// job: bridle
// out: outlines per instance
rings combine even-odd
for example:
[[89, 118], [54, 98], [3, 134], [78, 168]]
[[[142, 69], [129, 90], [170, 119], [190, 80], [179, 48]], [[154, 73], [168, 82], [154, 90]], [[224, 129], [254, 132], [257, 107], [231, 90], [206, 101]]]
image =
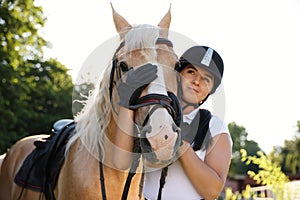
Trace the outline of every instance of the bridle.
[[[174, 93], [168, 91], [167, 94], [169, 95], [157, 94], [149, 94], [142, 97], [136, 96], [135, 101], [129, 104], [129, 109], [135, 110], [147, 106], [152, 106], [152, 107], [146, 116], [142, 126], [144, 126], [147, 122], [151, 115], [156, 109], [161, 108], [166, 108], [169, 113], [172, 117], [177, 127], [179, 128], [182, 116], [181, 106], [179, 101]], [[151, 150], [151, 145], [150, 147], [147, 140], [144, 136], [143, 138], [134, 140], [134, 156], [132, 164], [124, 187], [122, 196], [122, 200], [126, 200], [128, 195], [129, 190], [131, 181], [136, 172], [137, 167], [140, 160], [140, 155], [139, 153], [147, 151], [148, 154]], [[110, 74], [109, 89], [110, 100], [114, 110], [114, 104], [112, 99], [113, 95], [113, 90], [116, 83], [114, 78], [120, 80], [122, 74], [129, 70], [129, 67], [123, 62], [119, 62], [116, 55], [125, 45], [125, 41], [123, 41], [116, 50], [112, 59], [112, 68]], [[102, 195], [102, 199], [106, 200], [106, 192], [104, 178], [102, 159], [102, 155], [99, 149], [99, 162], [100, 182]], [[165, 38], [159, 38], [156, 40], [156, 44], [164, 44], [173, 49], [173, 45], [171, 41]], [[180, 135], [178, 136], [177, 142], [181, 142]], [[174, 71], [177, 67], [178, 63], [175, 64]]]
[[[124, 72], [125, 72], [129, 70], [129, 67], [123, 62], [120, 63], [119, 67], [118, 69], [118, 64], [119, 62], [116, 55], [125, 45], [125, 41], [122, 41], [116, 50], [112, 59], [112, 67], [110, 75], [109, 90], [110, 100], [112, 101], [113, 88], [115, 84], [114, 82], [114, 78], [115, 74], [117, 75], [117, 79], [120, 79], [123, 71]], [[165, 38], [158, 38], [156, 42], [156, 44], [164, 44], [172, 48], [173, 48], [173, 45], [171, 41]], [[174, 69], [178, 68], [176, 67], [178, 66], [174, 66]]]
[[[129, 109], [135, 110], [142, 107], [153, 105], [155, 105], [148, 114], [145, 119], [143, 125], [146, 124], [149, 117], [149, 113], [153, 113], [157, 108], [161, 107], [166, 108], [177, 126], [180, 126], [181, 118], [182, 115], [180, 103], [175, 94], [170, 91], [167, 91], [168, 96], [160, 94], [149, 94], [139, 98], [139, 94], [132, 94], [136, 96], [134, 101], [129, 103]], [[125, 44], [125, 41], [122, 41], [113, 56], [112, 63], [112, 68], [110, 74], [109, 86], [109, 90], [110, 100], [114, 110], [115, 110], [113, 100], [112, 101], [113, 95], [113, 90], [116, 83], [115, 83], [114, 79], [116, 74], [118, 80], [121, 79], [123, 73], [127, 72], [130, 69], [125, 62], [119, 62], [116, 55]], [[164, 44], [173, 49], [173, 45], [171, 41], [165, 38], [159, 38], [156, 40], [156, 44]], [[177, 62], [173, 69], [175, 70], [179, 67]]]

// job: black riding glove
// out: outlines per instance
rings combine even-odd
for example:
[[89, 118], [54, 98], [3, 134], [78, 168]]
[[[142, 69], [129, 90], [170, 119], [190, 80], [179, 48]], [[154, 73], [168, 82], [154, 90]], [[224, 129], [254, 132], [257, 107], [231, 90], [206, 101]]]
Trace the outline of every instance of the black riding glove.
[[117, 89], [119, 96], [119, 100], [118, 104], [121, 106], [128, 108], [130, 104], [139, 97], [143, 89], [150, 83], [157, 78], [157, 65], [147, 64], [142, 66], [135, 70], [132, 67], [127, 73], [127, 78], [125, 82], [120, 81], [120, 82], [117, 87]]

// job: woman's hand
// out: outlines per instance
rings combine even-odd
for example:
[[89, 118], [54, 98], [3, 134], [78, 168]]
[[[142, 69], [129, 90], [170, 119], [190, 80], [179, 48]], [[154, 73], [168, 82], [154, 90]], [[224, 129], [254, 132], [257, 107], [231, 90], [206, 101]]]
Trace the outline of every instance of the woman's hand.
[[147, 64], [142, 66], [135, 70], [132, 67], [127, 73], [127, 78], [125, 82], [120, 81], [117, 87], [118, 95], [119, 93], [119, 105], [128, 108], [131, 103], [139, 97], [142, 91], [146, 86], [157, 78], [157, 65]]

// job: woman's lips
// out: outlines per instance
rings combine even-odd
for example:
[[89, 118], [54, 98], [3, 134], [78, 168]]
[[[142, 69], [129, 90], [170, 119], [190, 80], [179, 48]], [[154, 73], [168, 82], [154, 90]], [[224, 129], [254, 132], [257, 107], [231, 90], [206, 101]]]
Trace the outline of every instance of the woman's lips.
[[188, 90], [190, 90], [197, 94], [199, 94], [199, 91], [196, 89], [192, 87], [188, 87]]

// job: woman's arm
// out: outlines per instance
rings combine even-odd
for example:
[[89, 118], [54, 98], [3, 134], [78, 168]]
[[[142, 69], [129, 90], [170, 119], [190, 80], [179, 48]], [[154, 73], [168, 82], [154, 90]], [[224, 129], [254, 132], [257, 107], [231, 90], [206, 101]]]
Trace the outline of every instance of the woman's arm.
[[120, 105], [119, 114], [117, 118], [117, 124], [115, 134], [114, 144], [115, 144], [113, 152], [113, 163], [116, 168], [124, 170], [129, 168], [131, 164], [132, 160], [133, 137], [133, 122], [134, 112], [131, 110], [121, 106]]
[[203, 198], [207, 200], [216, 199], [222, 190], [226, 180], [229, 168], [231, 158], [232, 148], [231, 150], [232, 143], [229, 135], [225, 133], [213, 137], [213, 143], [211, 147], [207, 151], [204, 163], [196, 154], [190, 145], [190, 144], [184, 141], [184, 145], [181, 146], [180, 153], [182, 153], [180, 159], [181, 163], [186, 174], [197, 191]]

